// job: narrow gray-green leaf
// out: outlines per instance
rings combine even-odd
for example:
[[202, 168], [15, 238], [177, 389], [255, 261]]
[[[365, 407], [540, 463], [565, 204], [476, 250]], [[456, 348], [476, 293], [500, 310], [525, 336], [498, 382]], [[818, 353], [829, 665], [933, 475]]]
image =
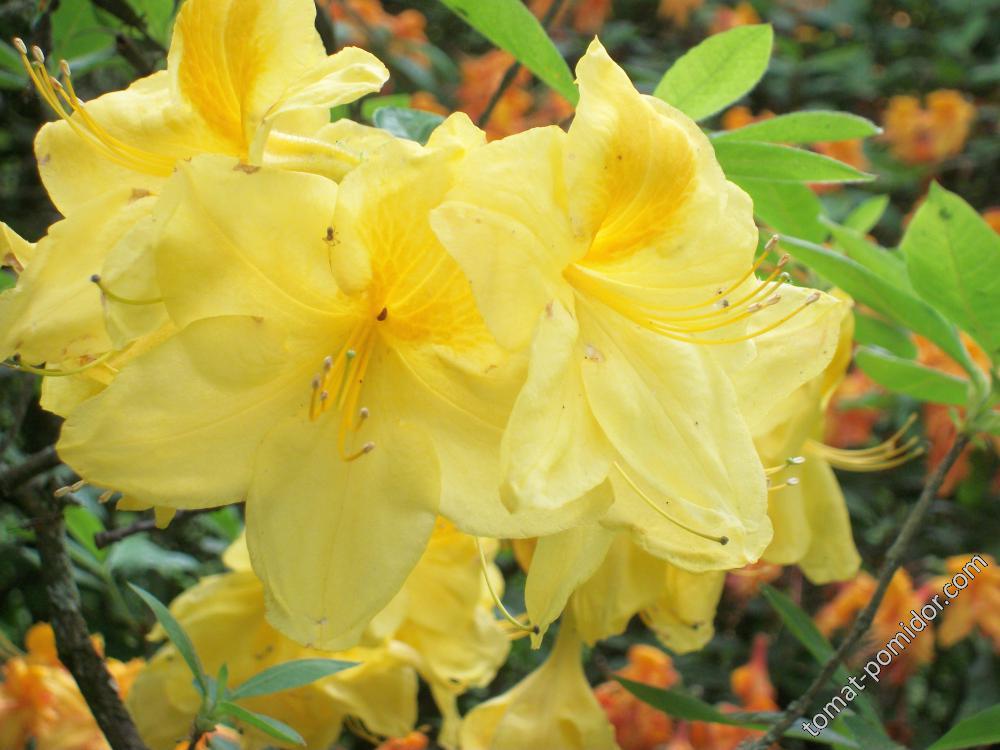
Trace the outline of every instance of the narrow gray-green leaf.
[[[713, 706], [691, 695], [677, 689], [664, 689], [619, 677], [614, 678], [624, 686], [627, 690], [645, 703], [671, 716], [687, 720], [721, 724], [759, 730], [767, 730], [766, 724], [743, 721], [721, 712]], [[817, 743], [852, 748], [860, 747], [849, 739], [829, 730], [823, 732], [817, 737], [797, 728], [793, 728], [786, 732], [785, 736], [809, 740]]]
[[958, 750], [975, 747], [993, 745], [1000, 742], [1000, 705], [995, 705], [961, 721], [953, 727], [943, 736], [931, 745], [927, 750]]
[[855, 327], [854, 340], [860, 344], [880, 347], [900, 357], [907, 359], [914, 359], [917, 355], [917, 347], [906, 331], [879, 318], [864, 314], [855, 309], [854, 314]]
[[231, 702], [221, 702], [217, 708], [217, 713], [224, 717], [229, 716], [257, 729], [274, 738], [297, 745], [304, 745], [305, 741], [299, 733], [291, 727], [275, 718], [251, 711]]
[[882, 217], [889, 204], [889, 195], [877, 195], [865, 200], [853, 209], [843, 222], [844, 226], [863, 235], [866, 234], [874, 228]]
[[419, 110], [390, 106], [384, 106], [373, 111], [372, 120], [375, 126], [389, 132], [398, 137], [415, 141], [421, 144], [425, 144], [433, 131], [444, 119], [440, 114]]
[[195, 683], [203, 696], [208, 694], [208, 682], [203, 668], [194, 646], [189, 637], [180, 624], [163, 604], [151, 594], [138, 586], [130, 583], [130, 587], [151, 609], [170, 640], [187, 664], [195, 679]]
[[882, 130], [865, 118], [843, 112], [829, 111], [802, 111], [779, 116], [752, 123], [738, 129], [716, 133], [713, 137], [715, 141], [748, 141], [782, 143], [808, 143], [857, 139], [877, 135]]
[[819, 219], [823, 209], [821, 202], [814, 192], [804, 184], [772, 182], [754, 179], [735, 178], [731, 180], [748, 193], [753, 201], [755, 215], [778, 233], [800, 237], [813, 242], [823, 242], [829, 233]]
[[933, 184], [927, 199], [911, 221], [901, 244], [913, 286], [923, 298], [975, 338], [994, 360], [1000, 359], [1000, 237], [961, 197]]
[[926, 367], [912, 360], [900, 358], [888, 352], [867, 347], [862, 347], [855, 353], [855, 360], [859, 367], [876, 382], [888, 389], [927, 402], [952, 405], [965, 405], [969, 397], [969, 382], [943, 372]]
[[493, 43], [511, 54], [540, 79], [575, 105], [579, 97], [573, 75], [564, 59], [540, 23], [521, 0], [439, 0]]
[[753, 89], [766, 71], [772, 51], [773, 31], [769, 25], [745, 25], [711, 36], [684, 54], [667, 71], [655, 89], [654, 95], [679, 109], [695, 120], [700, 120], [718, 112]]
[[277, 665], [255, 675], [231, 692], [230, 699], [236, 700], [270, 694], [306, 685], [356, 665], [356, 662], [327, 659], [302, 659]]
[[819, 274], [858, 300], [890, 319], [930, 339], [949, 355], [965, 367], [974, 367], [955, 329], [935, 310], [908, 290], [899, 287], [850, 258], [818, 245], [794, 237], [782, 236], [780, 245]]
[[[787, 596], [769, 585], [765, 585], [762, 590], [764, 597], [781, 618], [785, 625], [796, 639], [806, 648], [818, 664], [823, 665], [833, 653], [833, 647], [820, 632], [810, 617]], [[867, 696], [859, 693], [854, 702], [869, 723], [881, 727], [879, 718]], [[841, 686], [849, 684], [849, 674], [844, 666], [839, 666], [833, 676]]]
[[717, 158], [728, 178], [745, 178], [768, 181], [800, 183], [834, 183], [871, 181], [874, 177], [847, 164], [817, 153], [779, 144], [733, 141], [716, 141], [714, 145]]

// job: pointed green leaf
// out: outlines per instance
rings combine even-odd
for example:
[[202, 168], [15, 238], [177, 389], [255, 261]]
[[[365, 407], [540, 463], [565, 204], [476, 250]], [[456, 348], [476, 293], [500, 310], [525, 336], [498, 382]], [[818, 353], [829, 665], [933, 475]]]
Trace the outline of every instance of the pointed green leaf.
[[441, 0], [441, 2], [496, 45], [510, 53], [541, 80], [575, 105], [579, 97], [573, 76], [566, 62], [540, 23], [521, 0]]
[[[769, 585], [765, 585], [762, 590], [764, 597], [780, 617], [793, 636], [806, 648], [819, 665], [824, 664], [833, 653], [833, 648], [827, 640], [819, 631], [810, 617], [787, 596]], [[879, 718], [867, 696], [859, 692], [854, 703], [869, 723], [882, 727]], [[841, 686], [849, 684], [849, 674], [844, 666], [839, 666], [833, 676]], [[880, 729], [879, 733], [884, 736], [884, 731]]]
[[933, 184], [928, 197], [911, 222], [903, 238], [902, 247], [913, 286], [923, 298], [975, 338], [995, 361], [1000, 353], [1000, 237], [961, 197]]
[[890, 390], [927, 402], [954, 405], [965, 405], [969, 399], [969, 382], [945, 373], [926, 367], [912, 360], [900, 358], [888, 352], [867, 347], [862, 347], [856, 352], [855, 360], [862, 370], [878, 383]]
[[927, 750], [957, 750], [1000, 743], [1000, 705], [995, 705], [961, 721], [953, 727], [943, 736], [931, 745]]
[[95, 543], [94, 536], [105, 528], [101, 520], [88, 508], [81, 506], [71, 506], [66, 509], [64, 514], [67, 530], [96, 560], [103, 561], [107, 555], [107, 550], [98, 548]]
[[869, 241], [859, 233], [825, 220], [825, 223], [832, 234], [835, 242], [848, 256], [873, 272], [901, 288], [912, 291], [904, 260], [898, 252], [888, 250]]
[[905, 359], [914, 359], [917, 355], [917, 347], [906, 331], [879, 318], [864, 314], [854, 310], [855, 327], [854, 338], [860, 344], [877, 346]]
[[779, 143], [808, 143], [847, 140], [869, 137], [880, 133], [881, 129], [865, 118], [843, 112], [827, 111], [802, 111], [758, 121], [737, 129], [717, 133], [712, 137], [716, 141], [749, 141]]
[[[664, 689], [620, 677], [615, 677], [627, 690], [645, 703], [671, 716], [687, 720], [721, 724], [759, 730], [767, 730], [767, 725], [757, 722], [750, 722], [721, 712], [713, 706], [691, 695], [677, 689]], [[860, 747], [849, 739], [829, 730], [823, 732], [817, 737], [795, 727], [786, 731], [785, 736], [809, 740], [818, 743], [850, 748]]]
[[873, 229], [882, 217], [889, 204], [889, 195], [878, 195], [864, 201], [854, 208], [842, 224], [847, 228], [864, 235]]
[[773, 182], [754, 179], [732, 178], [732, 181], [748, 193], [753, 201], [755, 215], [765, 224], [779, 233], [800, 237], [813, 242], [822, 242], [828, 237], [828, 231], [819, 220], [823, 207], [817, 195], [804, 184]]
[[217, 714], [222, 717], [232, 717], [267, 734], [279, 740], [297, 745], [304, 745], [305, 741], [299, 733], [291, 727], [275, 718], [251, 711], [231, 702], [223, 702], [218, 705]]
[[781, 245], [792, 254], [830, 282], [838, 286], [856, 299], [885, 316], [928, 338], [967, 369], [974, 368], [956, 330], [935, 310], [908, 290], [902, 289], [853, 260], [821, 246], [792, 237], [782, 236]]
[[713, 35], [690, 50], [677, 60], [664, 75], [654, 91], [654, 95], [679, 109], [695, 120], [700, 120], [718, 112], [753, 89], [766, 71], [772, 51], [773, 31], [769, 25], [746, 25]]
[[130, 587], [151, 609], [170, 640], [187, 664], [195, 679], [195, 683], [202, 695], [208, 695], [208, 681], [194, 646], [189, 637], [180, 624], [163, 604], [150, 593], [135, 585], [130, 583]]
[[230, 699], [236, 700], [270, 694], [306, 685], [351, 667], [356, 666], [356, 662], [317, 658], [292, 661], [274, 666], [255, 675], [231, 692]]
[[871, 181], [875, 176], [863, 172], [847, 164], [817, 153], [779, 144], [732, 141], [716, 141], [714, 145], [717, 158], [728, 178], [745, 178], [776, 182], [835, 183]]
[[389, 132], [398, 137], [416, 141], [425, 145], [433, 130], [445, 120], [441, 115], [426, 111], [389, 106], [385, 106], [375, 110], [372, 115], [372, 120], [375, 126]]

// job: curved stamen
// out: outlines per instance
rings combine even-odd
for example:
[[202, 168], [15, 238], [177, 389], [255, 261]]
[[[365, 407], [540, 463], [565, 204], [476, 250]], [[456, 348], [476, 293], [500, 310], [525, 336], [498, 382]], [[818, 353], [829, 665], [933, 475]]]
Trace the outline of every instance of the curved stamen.
[[139, 306], [157, 304], [163, 302], [163, 297], [146, 300], [137, 300], [119, 295], [111, 291], [104, 283], [100, 274], [94, 274], [90, 277], [90, 281], [96, 285], [100, 290], [103, 296], [111, 300], [122, 304]]
[[64, 377], [79, 374], [104, 363], [116, 353], [112, 351], [108, 351], [85, 364], [76, 368], [66, 369], [61, 369], [38, 367], [24, 364], [20, 362], [20, 357], [15, 355], [12, 362], [0, 362], [0, 365], [12, 369], [31, 373], [46, 377]]
[[863, 473], [881, 471], [897, 467], [925, 453], [918, 437], [914, 436], [902, 442], [899, 441], [916, 420], [917, 414], [911, 414], [900, 428], [884, 441], [875, 446], [862, 449], [841, 449], [811, 440], [807, 442], [808, 449], [835, 467], [843, 470]]
[[624, 470], [616, 461], [613, 465], [629, 485], [649, 507], [668, 521], [676, 525], [685, 531], [706, 540], [716, 542], [724, 546], [731, 540], [726, 536], [714, 536], [694, 529], [668, 515], [657, 503], [650, 498]]
[[474, 537], [475, 542], [479, 556], [483, 577], [486, 583], [487, 588], [496, 608], [500, 611], [505, 620], [517, 629], [527, 633], [536, 634], [539, 632], [538, 628], [529, 624], [523, 624], [514, 616], [509, 612], [496, 593], [489, 575], [488, 563], [479, 537]]

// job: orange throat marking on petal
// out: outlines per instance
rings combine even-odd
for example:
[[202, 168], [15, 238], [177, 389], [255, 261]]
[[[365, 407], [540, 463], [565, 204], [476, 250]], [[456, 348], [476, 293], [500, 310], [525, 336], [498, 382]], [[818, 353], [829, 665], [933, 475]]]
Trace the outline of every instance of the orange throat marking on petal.
[[14, 43], [26, 72], [39, 95], [51, 108], [78, 136], [109, 160], [127, 169], [156, 176], [167, 176], [173, 171], [174, 159], [142, 149], [124, 142], [110, 133], [93, 118], [75, 92], [68, 63], [62, 59], [59, 65], [63, 80], [63, 84], [50, 74], [45, 65], [45, 58], [40, 48], [32, 47], [33, 60], [28, 59], [28, 49], [21, 39], [15, 38]]
[[716, 339], [698, 335], [720, 330], [749, 319], [757, 312], [779, 303], [781, 299], [777, 289], [791, 277], [782, 270], [789, 258], [786, 254], [778, 262], [775, 269], [749, 292], [734, 300], [729, 298], [740, 286], [752, 278], [778, 240], [775, 235], [768, 243], [760, 259], [738, 279], [727, 287], [718, 289], [708, 298], [692, 304], [674, 305], [638, 302], [615, 290], [609, 280], [599, 272], [582, 263], [574, 263], [564, 269], [563, 276], [578, 292], [603, 304], [629, 320], [648, 330], [673, 340], [698, 345], [719, 345], [743, 342], [774, 330], [782, 325], [821, 298], [818, 292], [812, 294], [786, 315], [766, 325], [741, 334]]

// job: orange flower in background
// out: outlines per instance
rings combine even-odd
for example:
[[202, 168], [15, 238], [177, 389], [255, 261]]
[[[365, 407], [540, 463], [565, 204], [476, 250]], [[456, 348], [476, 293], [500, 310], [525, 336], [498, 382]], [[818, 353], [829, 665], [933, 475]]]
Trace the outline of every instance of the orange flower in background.
[[984, 219], [987, 223], [995, 232], [1000, 233], [1000, 207], [992, 207], [985, 210], [982, 215]]
[[755, 116], [748, 107], [742, 105], [738, 105], [728, 109], [722, 116], [721, 121], [721, 125], [724, 130], [733, 130], [741, 128], [753, 123], [768, 119], [774, 117], [774, 113], [766, 110]]
[[[770, 678], [767, 660], [769, 641], [766, 635], [760, 634], [755, 637], [749, 662], [733, 670], [730, 676], [730, 687], [740, 701], [740, 705], [724, 704], [719, 707], [724, 714], [742, 711], [775, 711], [779, 708], [776, 702], [776, 691]], [[747, 740], [761, 736], [762, 732], [732, 726], [694, 722], [690, 730], [691, 744], [695, 750], [734, 750]]]
[[[611, 681], [598, 685], [593, 692], [615, 729], [616, 741], [622, 750], [657, 750], [672, 737], [673, 722], [667, 715], [638, 700], [617, 682]], [[615, 673], [627, 679], [661, 688], [669, 688], [679, 682], [679, 677], [668, 655], [653, 646], [638, 644], [630, 647], [627, 653], [627, 665]]]
[[[108, 750], [108, 745], [69, 672], [58, 660], [53, 632], [48, 624], [38, 623], [28, 631], [25, 641], [27, 653], [9, 658], [0, 669], [0, 748], [21, 749], [33, 740], [35, 750]], [[138, 659], [125, 663], [109, 658], [106, 663], [122, 697], [126, 695], [143, 662]]]
[[868, 443], [872, 437], [874, 427], [883, 414], [880, 410], [872, 407], [859, 407], [851, 404], [866, 396], [882, 392], [881, 388], [877, 385], [860, 369], [855, 369], [848, 373], [831, 400], [827, 410], [824, 443], [840, 449]]
[[[204, 734], [194, 747], [194, 750], [212, 750], [210, 744], [213, 739], [218, 740], [222, 740], [241, 748], [241, 735], [236, 731], [228, 727], [222, 726], [218, 726], [214, 731]], [[191, 750], [189, 741], [182, 741], [176, 745], [175, 750]]]
[[380, 744], [376, 750], [426, 750], [429, 745], [429, 738], [423, 732], [417, 731], [413, 731], [403, 737], [397, 738], [392, 738]]
[[[925, 432], [929, 444], [927, 454], [927, 473], [929, 474], [941, 463], [958, 433], [948, 406], [939, 404], [925, 404], [922, 409]], [[915, 336], [918, 349], [917, 361], [926, 366], [962, 378], [967, 377], [963, 369], [937, 346], [921, 336]], [[968, 476], [971, 469], [970, 458], [974, 448], [970, 445], [963, 452], [947, 474], [939, 490], [940, 496], [949, 497], [958, 485]], [[962, 340], [975, 364], [988, 373], [990, 367], [989, 358], [972, 338], [961, 332]], [[994, 437], [992, 441], [995, 449], [1000, 451], [1000, 438]]]
[[768, 584], [778, 579], [784, 570], [783, 566], [762, 561], [760, 561], [740, 569], [729, 572], [726, 579], [726, 588], [736, 596], [745, 600], [749, 599], [757, 595], [763, 585]]
[[379, 0], [319, 0], [318, 4], [326, 9], [332, 19], [348, 32], [346, 43], [366, 48], [371, 48], [373, 31], [382, 31], [390, 54], [408, 58], [422, 67], [429, 67], [430, 61], [422, 51], [421, 47], [428, 42], [426, 35], [426, 17], [416, 9], [406, 9], [397, 14], [387, 13]]
[[[900, 622], [908, 624], [912, 617], [911, 610], [919, 611], [936, 591], [930, 583], [914, 589], [913, 580], [904, 569], [898, 569], [891, 580], [885, 596], [878, 609], [868, 634], [868, 643], [872, 651], [882, 648], [902, 630]], [[820, 610], [814, 619], [818, 628], [825, 636], [849, 626], [858, 612], [870, 601], [876, 587], [876, 580], [866, 572], [861, 572], [854, 580], [841, 585], [833, 599]], [[892, 683], [899, 684], [908, 677], [922, 664], [930, 662], [933, 658], [933, 646], [932, 625], [928, 623], [927, 628], [898, 653], [884, 672]]]
[[[596, 33], [610, 16], [612, 12], [612, 0], [575, 0], [562, 9], [553, 21], [551, 27], [561, 26], [568, 14], [572, 13], [572, 26], [575, 31], [581, 34], [588, 35]], [[554, 0], [532, 0], [530, 7], [533, 13], [540, 19], [544, 17], [549, 10]]]
[[964, 98], [960, 92], [953, 90], [939, 90], [926, 95], [926, 108], [921, 107], [919, 99], [911, 96], [898, 96], [891, 98], [884, 114], [884, 136], [895, 156], [906, 163], [915, 164], [935, 163], [961, 152], [968, 136], [971, 124], [976, 116], [976, 108]]
[[716, 11], [709, 29], [709, 34], [715, 34], [732, 29], [738, 26], [756, 24], [760, 23], [761, 19], [754, 7], [744, 0], [733, 7], [720, 7]]
[[[812, 145], [813, 149], [822, 155], [832, 158], [850, 165], [861, 171], [867, 171], [870, 165], [863, 149], [863, 142], [859, 139], [841, 141], [819, 142]], [[815, 192], [820, 193], [843, 189], [841, 184], [818, 184], [810, 186]]]
[[657, 13], [659, 17], [681, 28], [685, 28], [688, 24], [691, 13], [699, 8], [703, 5], [704, 0], [660, 0]]
[[968, 582], [966, 589], [950, 589], [945, 592], [951, 594], [957, 590], [960, 594], [951, 600], [943, 615], [943, 622], [938, 629], [938, 641], [945, 649], [969, 636], [976, 629], [993, 642], [995, 651], [1000, 652], [1000, 567], [991, 555], [981, 555], [988, 567], [976, 562], [970, 568], [971, 553], [947, 558], [946, 563], [946, 574], [935, 581], [934, 586], [939, 590], [947, 583], [951, 583], [957, 574], [963, 574]]

